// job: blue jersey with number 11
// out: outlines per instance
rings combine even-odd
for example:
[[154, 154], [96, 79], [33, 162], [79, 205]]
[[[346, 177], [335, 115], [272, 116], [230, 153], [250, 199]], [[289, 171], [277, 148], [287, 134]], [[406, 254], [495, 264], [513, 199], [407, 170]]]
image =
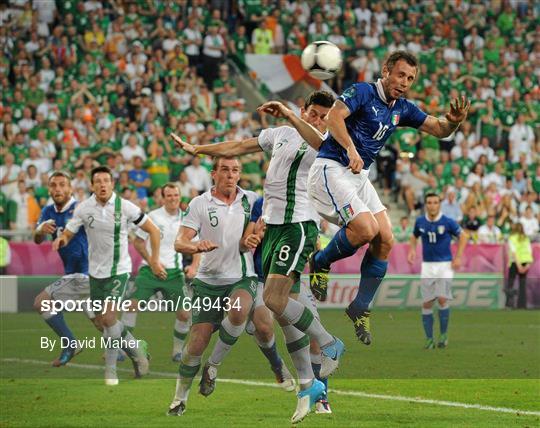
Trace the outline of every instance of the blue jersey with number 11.
[[418, 217], [416, 221], [413, 233], [416, 238], [421, 237], [422, 241], [423, 259], [424, 262], [443, 262], [452, 260], [451, 245], [452, 236], [458, 237], [461, 233], [461, 228], [457, 222], [452, 219], [441, 214], [435, 221], [430, 221], [424, 216]]
[[[364, 162], [363, 169], [368, 169], [390, 136], [398, 126], [418, 128], [425, 122], [427, 114], [410, 101], [402, 98], [387, 103], [380, 81], [373, 83], [367, 83], [363, 82], [354, 84], [346, 90], [338, 99], [348, 107], [350, 114], [345, 120], [347, 130], [360, 156]], [[321, 146], [318, 157], [335, 160], [345, 166], [349, 166], [349, 159], [345, 150], [329, 133]]]

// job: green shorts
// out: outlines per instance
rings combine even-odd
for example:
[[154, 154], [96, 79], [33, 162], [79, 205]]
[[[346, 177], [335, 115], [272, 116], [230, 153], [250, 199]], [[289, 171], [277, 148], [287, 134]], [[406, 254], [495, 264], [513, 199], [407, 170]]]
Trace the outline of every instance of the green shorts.
[[90, 276], [89, 280], [90, 284], [90, 299], [93, 300], [104, 301], [108, 296], [118, 299], [123, 299], [130, 276], [129, 272], [123, 274], [117, 275], [107, 278], [95, 278]]
[[[296, 272], [299, 278], [303, 271], [308, 257], [315, 249], [318, 235], [318, 229], [315, 221], [306, 221], [306, 222], [277, 225], [268, 225], [263, 240], [262, 256], [263, 272], [265, 278], [270, 274], [276, 274], [285, 276], [289, 276], [291, 272]], [[291, 288], [291, 293], [299, 293], [299, 281]]]
[[193, 288], [192, 311], [192, 324], [205, 323], [211, 323], [216, 326], [220, 324], [223, 319], [225, 313], [235, 302], [230, 300], [230, 296], [237, 290], [246, 290], [254, 300], [257, 292], [258, 282], [257, 277], [246, 277], [232, 284], [223, 286], [217, 286], [206, 283], [198, 279], [194, 279], [192, 283]]
[[[167, 269], [167, 279], [161, 280], [154, 275], [150, 267], [145, 265], [141, 267], [135, 281], [135, 288], [133, 292], [129, 297], [130, 299], [134, 299], [142, 301], [146, 301], [154, 294], [159, 291], [162, 292], [164, 299], [173, 301], [176, 303], [179, 298], [183, 300], [185, 296], [184, 291], [185, 280], [184, 279], [184, 273], [178, 269]], [[181, 300], [180, 305], [183, 304]]]

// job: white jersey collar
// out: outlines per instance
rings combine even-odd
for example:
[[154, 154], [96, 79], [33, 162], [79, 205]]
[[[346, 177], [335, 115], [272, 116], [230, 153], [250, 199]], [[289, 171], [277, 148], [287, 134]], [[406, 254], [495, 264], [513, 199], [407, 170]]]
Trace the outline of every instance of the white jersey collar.
[[396, 100], [391, 100], [393, 101], [389, 102], [388, 101], [385, 94], [381, 79], [378, 79], [375, 83], [375, 85], [379, 98], [390, 107], [394, 107], [392, 106], [394, 105]]
[[434, 223], [440, 220], [443, 214], [441, 213], [443, 212], [439, 212], [439, 214], [437, 216], [434, 220], [430, 220], [427, 214], [426, 213], [425, 217], [428, 222]]
[[[204, 194], [209, 201], [213, 201], [212, 200], [216, 201], [216, 203], [220, 204], [227, 205], [226, 203], [219, 199], [214, 197], [212, 194], [212, 190], [215, 189], [215, 186], [212, 186], [211, 189], [204, 193]], [[245, 192], [241, 187], [237, 186], [236, 185], [237, 190], [237, 194], [234, 202], [233, 203], [237, 202], [244, 196]]]
[[92, 196], [96, 205], [99, 206], [115, 205], [114, 204], [117, 197], [116, 193], [113, 191], [112, 195], [105, 205], [102, 205], [97, 199], [95, 193]]
[[74, 202], [76, 202], [75, 198], [72, 196], [68, 202], [64, 205], [60, 211], [57, 209], [56, 204], [53, 204], [56, 213], [62, 213], [66, 211]]

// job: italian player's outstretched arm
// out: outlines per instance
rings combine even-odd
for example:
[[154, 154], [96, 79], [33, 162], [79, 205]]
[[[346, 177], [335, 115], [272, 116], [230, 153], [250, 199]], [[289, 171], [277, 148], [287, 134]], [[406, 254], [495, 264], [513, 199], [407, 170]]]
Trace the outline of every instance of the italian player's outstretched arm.
[[433, 116], [428, 116], [424, 122], [419, 128], [420, 131], [426, 132], [438, 138], [445, 138], [452, 134], [466, 117], [470, 106], [470, 100], [463, 96], [459, 99], [454, 99], [450, 104], [450, 110], [446, 115], [446, 119], [440, 119]]
[[171, 135], [177, 147], [181, 148], [187, 152], [193, 155], [203, 154], [213, 156], [238, 156], [262, 151], [262, 149], [259, 145], [256, 137], [246, 139], [238, 141], [228, 141], [220, 143], [195, 146], [183, 141], [180, 137], [173, 133]]

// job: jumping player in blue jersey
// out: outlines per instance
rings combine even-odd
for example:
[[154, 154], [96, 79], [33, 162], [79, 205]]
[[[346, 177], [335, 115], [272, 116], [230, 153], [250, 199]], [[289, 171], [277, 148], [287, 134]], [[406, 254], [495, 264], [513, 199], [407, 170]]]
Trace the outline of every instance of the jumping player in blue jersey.
[[324, 250], [316, 251], [310, 258], [310, 286], [315, 297], [322, 301], [326, 299], [329, 269], [333, 262], [353, 255], [359, 247], [369, 242], [369, 248], [360, 267], [361, 278], [358, 293], [345, 312], [353, 322], [357, 338], [368, 346], [371, 342], [369, 306], [386, 273], [389, 254], [393, 244], [392, 227], [385, 208], [368, 178], [368, 169], [385, 143], [398, 126], [415, 127], [440, 139], [449, 136], [466, 117], [470, 104], [465, 97], [453, 100], [444, 120], [423, 113], [416, 105], [404, 98], [418, 74], [418, 62], [414, 55], [404, 51], [396, 51], [387, 58], [382, 69], [382, 78], [374, 83], [363, 82], [354, 84], [343, 92], [325, 117], [329, 133], [324, 136], [303, 120], [291, 122], [310, 145], [321, 144], [318, 157], [311, 168], [308, 180], [309, 195], [316, 209], [322, 217], [342, 227]]
[[[85, 230], [80, 230], [70, 243], [59, 251], [64, 267], [64, 276], [48, 286], [35, 298], [34, 307], [41, 315], [45, 321], [59, 337], [69, 339], [69, 345], [75, 337], [65, 322], [62, 312], [54, 314], [47, 310], [43, 310], [42, 304], [44, 300], [74, 300], [87, 299], [90, 295], [88, 271], [88, 245]], [[73, 215], [77, 202], [72, 195], [71, 178], [66, 172], [56, 171], [51, 174], [48, 183], [48, 191], [54, 203], [43, 208], [37, 227], [34, 233], [34, 242], [40, 245], [45, 239], [46, 235], [50, 235], [55, 239], [62, 233], [68, 221]], [[71, 346], [62, 347], [61, 355], [53, 362], [53, 366], [58, 367], [66, 364], [80, 351], [76, 348]], [[92, 313], [87, 310], [87, 314], [94, 323], [98, 329], [102, 330]]]
[[[461, 264], [461, 257], [468, 240], [468, 236], [454, 220], [442, 214], [440, 209], [441, 205], [440, 197], [434, 193], [428, 193], [425, 198], [425, 206], [426, 214], [417, 218], [411, 239], [408, 260], [412, 265], [416, 258], [417, 238], [421, 237], [423, 258], [421, 269], [421, 276], [422, 280], [421, 291], [423, 301], [422, 312], [422, 320], [426, 338], [425, 349], [435, 349], [435, 344], [433, 338], [433, 305], [436, 299], [439, 306], [440, 335], [437, 346], [442, 349], [448, 345], [449, 302], [452, 298], [451, 286], [454, 270], [459, 268]], [[451, 242], [453, 237], [460, 237], [456, 257], [452, 261]]]

